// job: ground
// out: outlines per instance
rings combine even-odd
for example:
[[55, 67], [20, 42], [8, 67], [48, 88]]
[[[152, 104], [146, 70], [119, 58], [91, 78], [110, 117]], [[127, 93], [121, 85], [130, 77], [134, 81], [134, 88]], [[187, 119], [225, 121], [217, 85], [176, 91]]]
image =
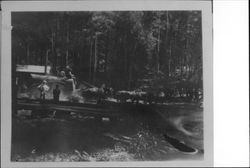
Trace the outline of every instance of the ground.
[[[13, 116], [12, 149], [12, 161], [136, 161], [151, 160], [202, 159], [204, 151], [203, 148], [203, 110], [196, 105], [186, 104], [170, 104], [158, 109], [150, 115], [141, 113], [122, 116], [113, 120], [106, 118], [100, 119], [96, 117], [73, 113], [67, 116], [52, 116], [28, 118], [23, 116]], [[174, 144], [164, 137], [164, 135], [170, 136], [183, 144], [196, 150], [188, 153], [176, 148]]]

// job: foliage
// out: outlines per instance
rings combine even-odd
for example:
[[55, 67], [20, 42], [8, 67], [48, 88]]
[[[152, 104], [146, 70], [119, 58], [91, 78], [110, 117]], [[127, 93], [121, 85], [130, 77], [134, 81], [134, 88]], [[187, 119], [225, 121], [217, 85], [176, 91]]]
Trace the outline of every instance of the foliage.
[[[134, 89], [144, 85], [167, 85], [174, 81], [186, 81], [197, 84], [201, 86], [202, 80], [202, 50], [201, 11], [113, 11], [105, 12], [100, 12], [14, 12], [12, 21], [13, 29], [12, 33], [13, 43], [12, 42], [13, 56], [18, 64], [34, 64], [45, 65], [46, 54], [48, 58], [48, 63], [54, 67], [52, 73], [56, 73], [56, 69], [68, 65], [72, 66], [74, 74], [80, 79], [88, 81], [97, 85], [104, 83], [111, 86], [116, 89]], [[151, 84], [140, 81], [152, 81]]]

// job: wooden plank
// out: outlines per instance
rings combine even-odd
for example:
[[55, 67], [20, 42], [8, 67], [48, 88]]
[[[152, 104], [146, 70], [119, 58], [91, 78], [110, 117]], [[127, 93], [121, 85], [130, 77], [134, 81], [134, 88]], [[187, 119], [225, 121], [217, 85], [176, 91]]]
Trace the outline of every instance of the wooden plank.
[[122, 113], [117, 110], [107, 109], [95, 108], [83, 107], [69, 106], [65, 106], [58, 104], [44, 104], [28, 103], [18, 102], [17, 107], [19, 109], [39, 110], [41, 110], [60, 111], [58, 112], [63, 111], [73, 112], [89, 114], [94, 115], [111, 116], [117, 116], [126, 113]]
[[42, 102], [38, 100], [24, 99], [18, 99], [17, 102], [17, 109], [36, 110], [43, 110], [54, 111], [83, 113], [87, 115], [93, 115], [110, 116], [114, 116], [127, 115], [137, 113], [143, 113], [145, 114], [149, 112], [153, 112], [156, 110], [156, 106], [152, 105], [136, 104], [125, 103], [127, 104], [119, 103], [95, 104], [74, 103], [70, 102], [58, 102], [56, 103], [52, 100], [45, 100]]

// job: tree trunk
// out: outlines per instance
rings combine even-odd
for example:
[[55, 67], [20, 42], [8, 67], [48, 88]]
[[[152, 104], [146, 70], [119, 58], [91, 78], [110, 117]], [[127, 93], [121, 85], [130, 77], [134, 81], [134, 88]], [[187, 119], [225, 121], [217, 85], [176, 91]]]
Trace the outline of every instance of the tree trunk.
[[97, 56], [98, 52], [97, 54], [98, 50], [98, 35], [96, 35], [95, 40], [95, 51], [94, 55], [95, 53], [94, 58], [94, 70], [93, 79], [93, 83], [97, 82], [96, 81], [96, 77], [97, 65]]
[[[129, 68], [128, 81], [128, 90], [132, 89], [131, 88], [132, 75], [133, 65], [130, 65]], [[133, 64], [133, 63], [132, 62], [132, 64]]]
[[157, 73], [159, 73], [160, 69], [159, 56], [160, 58], [160, 34], [161, 32], [160, 27], [159, 25], [158, 39], [157, 53], [156, 61], [156, 65]]
[[93, 43], [91, 39], [90, 46], [90, 57], [89, 61], [90, 59], [89, 64], [89, 81], [91, 81], [92, 77], [91, 78], [92, 72], [92, 47]]
[[27, 51], [26, 64], [29, 65], [30, 63], [30, 46], [28, 42], [27, 47]]
[[67, 21], [67, 28], [66, 41], [66, 56], [65, 61], [66, 67], [68, 65], [69, 53], [69, 24]]
[[47, 70], [48, 58], [49, 49], [46, 50], [45, 64], [45, 74], [47, 74]]
[[51, 51], [52, 55], [51, 56], [53, 61], [52, 64], [52, 72], [55, 73], [56, 73], [57, 61], [57, 59], [55, 50], [55, 46], [54, 35], [55, 33], [52, 29], [51, 38]]
[[[128, 89], [131, 89], [131, 85], [133, 74], [133, 70], [134, 64], [132, 59], [131, 58], [130, 56], [129, 63], [129, 72], [128, 85]], [[137, 43], [135, 43], [132, 53], [133, 53], [133, 57], [135, 57], [136, 53]]]
[[108, 44], [109, 38], [109, 33], [108, 31], [106, 38], [107, 43], [106, 44], [105, 60], [105, 68], [104, 66], [105, 70], [104, 68], [106, 80], [108, 79], [108, 62], [109, 48], [109, 42]]
[[[170, 77], [171, 73], [171, 58], [172, 54], [171, 47], [171, 40], [168, 47], [167, 45], [168, 51], [167, 49], [168, 61], [168, 77]], [[167, 23], [166, 30], [166, 40], [168, 43], [168, 37], [169, 39], [168, 35], [169, 29], [168, 31], [169, 27], [169, 15], [168, 11], [166, 11], [166, 15], [167, 15], [166, 19]], [[168, 44], [167, 42], [166, 44]]]

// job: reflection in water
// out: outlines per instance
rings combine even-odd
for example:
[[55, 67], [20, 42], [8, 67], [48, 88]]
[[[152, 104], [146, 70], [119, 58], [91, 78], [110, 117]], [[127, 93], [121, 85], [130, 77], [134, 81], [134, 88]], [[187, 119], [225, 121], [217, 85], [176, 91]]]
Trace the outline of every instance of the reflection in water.
[[142, 113], [138, 113], [124, 116], [117, 118], [102, 118], [77, 114], [65, 116], [43, 117], [41, 118], [37, 116], [31, 119], [16, 117], [13, 120], [12, 155], [12, 161], [120, 161], [155, 160], [190, 159], [201, 159], [203, 156], [203, 137], [202, 120], [200, 120], [202, 114], [201, 110], [194, 109], [183, 110], [175, 108], [173, 113], [168, 110], [168, 118], [164, 119], [164, 112], [161, 112], [162, 116]]

